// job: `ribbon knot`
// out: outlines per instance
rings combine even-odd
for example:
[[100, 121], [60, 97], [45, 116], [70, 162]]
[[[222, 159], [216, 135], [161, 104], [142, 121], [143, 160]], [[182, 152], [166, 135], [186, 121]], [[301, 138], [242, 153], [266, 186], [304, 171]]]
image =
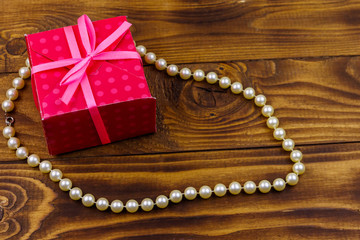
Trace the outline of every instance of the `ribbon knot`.
[[92, 52], [88, 54], [87, 57], [90, 57], [91, 59], [96, 55], [94, 54], [96, 53]]
[[64, 28], [66, 38], [72, 57], [72, 58], [65, 59], [47, 63], [40, 64], [32, 67], [32, 73], [35, 73], [48, 70], [74, 65], [61, 80], [59, 86], [68, 85], [61, 99], [66, 105], [68, 105], [79, 85], [80, 85], [88, 108], [99, 136], [103, 144], [111, 142], [110, 140], [99, 112], [97, 106], [87, 75], [86, 71], [92, 61], [102, 61], [128, 59], [138, 59], [141, 61], [140, 55], [135, 51], [106, 51], [116, 40], [121, 39], [126, 31], [130, 28], [131, 24], [125, 21], [111, 34], [96, 47], [96, 36], [93, 24], [87, 15], [82, 15], [78, 20], [78, 25], [81, 42], [86, 52], [86, 56], [82, 58], [79, 48], [73, 29], [71, 26]]

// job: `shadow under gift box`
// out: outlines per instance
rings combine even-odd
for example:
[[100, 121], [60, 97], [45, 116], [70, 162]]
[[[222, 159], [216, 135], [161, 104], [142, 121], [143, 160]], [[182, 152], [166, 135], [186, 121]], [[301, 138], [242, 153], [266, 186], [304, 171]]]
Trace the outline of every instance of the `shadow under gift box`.
[[[100, 114], [111, 142], [146, 134], [156, 132], [156, 99], [151, 96], [145, 77], [141, 61], [137, 59], [127, 59], [123, 60], [99, 61], [93, 60], [87, 70], [88, 79]], [[60, 100], [68, 85], [60, 85], [60, 81], [73, 66], [69, 66], [40, 72], [33, 74], [31, 79], [34, 98], [36, 106], [40, 112], [43, 127], [49, 151], [53, 155], [77, 150], [102, 144], [86, 103], [80, 84], [68, 105]], [[72, 58], [63, 28], [27, 35], [26, 40], [31, 66], [63, 59]], [[117, 17], [93, 22], [96, 35], [96, 46], [108, 36], [125, 21], [127, 17]], [[128, 30], [124, 35], [112, 44], [106, 51], [136, 51], [132, 35]], [[86, 52], [81, 43], [78, 27], [76, 24], [73, 29], [81, 56], [86, 56]]]

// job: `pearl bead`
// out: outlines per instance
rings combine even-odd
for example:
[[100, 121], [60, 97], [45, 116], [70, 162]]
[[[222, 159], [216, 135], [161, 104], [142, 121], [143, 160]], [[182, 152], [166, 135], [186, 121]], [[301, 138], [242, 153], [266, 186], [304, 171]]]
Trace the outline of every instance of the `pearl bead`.
[[57, 169], [54, 169], [50, 171], [49, 177], [50, 179], [55, 182], [59, 182], [61, 179], [63, 175], [61, 170]]
[[284, 190], [286, 185], [285, 181], [281, 178], [278, 178], [273, 181], [273, 186], [276, 191], [282, 191]]
[[94, 195], [87, 193], [89, 194], [85, 194], [82, 198], [82, 203], [85, 207], [89, 207], [93, 206], [95, 202], [95, 198]]
[[141, 203], [141, 207], [143, 211], [147, 211], [147, 212], [152, 210], [154, 206], [154, 204], [153, 200], [149, 198], [144, 198], [146, 199], [143, 199]]
[[141, 57], [144, 57], [147, 51], [145, 47], [142, 45], [140, 45], [136, 47], [137, 52], [139, 53]]
[[18, 92], [15, 88], [11, 88], [7, 90], [6, 93], [6, 97], [10, 100], [16, 100], [18, 97]]
[[104, 210], [108, 209], [109, 205], [109, 201], [105, 198], [99, 198], [96, 202], [96, 208], [101, 211], [106, 211]]
[[254, 98], [255, 96], [255, 90], [253, 88], [249, 87], [248, 86], [245, 90], [244, 88], [243, 95], [246, 99], [250, 99], [249, 100]]
[[272, 129], [276, 129], [274, 128], [278, 127], [279, 123], [279, 121], [277, 117], [272, 116], [271, 118], [270, 116], [267, 120], [267, 124], [268, 128]]
[[214, 72], [211, 72], [207, 73], [206, 77], [206, 81], [210, 84], [215, 84], [217, 82], [218, 78], [217, 74]]
[[193, 76], [194, 80], [197, 81], [201, 81], [205, 78], [205, 74], [203, 70], [199, 69], [198, 69], [194, 71]]
[[302, 160], [303, 155], [301, 151], [297, 150], [293, 150], [290, 154], [290, 159], [294, 162], [298, 162]]
[[21, 147], [17, 148], [16, 152], [16, 156], [20, 159], [25, 159], [27, 158], [29, 153], [27, 148], [25, 147]]
[[15, 137], [12, 137], [8, 140], [7, 144], [9, 148], [13, 150], [17, 149], [20, 145], [20, 141], [19, 139]]
[[178, 190], [174, 190], [170, 193], [170, 197], [169, 197], [172, 202], [174, 203], [178, 203], [182, 201], [182, 193]]
[[229, 188], [229, 192], [234, 195], [236, 195], [240, 193], [241, 191], [241, 184], [237, 182], [233, 181], [235, 182], [230, 183]]
[[25, 86], [25, 82], [22, 78], [16, 77], [18, 78], [13, 79], [12, 84], [12, 86], [16, 89], [21, 89]]
[[29, 58], [26, 58], [25, 63], [28, 68], [30, 68], [30, 63]]
[[142, 46], [144, 45], [140, 45], [136, 47], [136, 51], [138, 52], [141, 57], [145, 56], [146, 52], [146, 47]]
[[123, 210], [124, 206], [122, 201], [118, 200], [113, 200], [110, 206], [111, 210], [115, 213], [119, 213]]
[[21, 67], [19, 70], [19, 76], [24, 79], [26, 79], [30, 77], [31, 73], [29, 68], [27, 67]]
[[156, 60], [156, 56], [153, 52], [149, 52], [148, 54], [147, 52], [144, 58], [146, 63], [151, 64], [153, 64]]
[[268, 193], [271, 189], [271, 183], [267, 180], [264, 180], [260, 181], [260, 182], [258, 186], [260, 192], [263, 193]]
[[274, 138], [277, 140], [283, 140], [286, 135], [286, 131], [282, 128], [276, 128], [273, 133]]
[[254, 101], [256, 106], [261, 107], [265, 105], [267, 100], [265, 96], [263, 95], [258, 95], [256, 96]]
[[239, 82], [235, 82], [231, 84], [231, 89], [232, 93], [236, 94], [240, 94], [242, 92], [243, 88], [242, 84]]
[[180, 75], [181, 79], [186, 80], [190, 78], [191, 76], [191, 70], [188, 68], [182, 68], [180, 71]]
[[62, 191], [69, 191], [71, 189], [72, 185], [72, 181], [70, 179], [66, 178], [62, 179], [61, 179], [59, 183], [59, 186]]
[[165, 208], [167, 207], [169, 203], [169, 199], [165, 196], [163, 195], [159, 195], [156, 199], [156, 204], [158, 208]]
[[32, 154], [27, 158], [27, 162], [30, 167], [37, 167], [39, 165], [40, 161], [40, 157], [36, 154]]
[[167, 68], [167, 64], [166, 60], [161, 58], [161, 59], [156, 60], [155, 65], [156, 69], [161, 70], [165, 70]]
[[14, 108], [14, 103], [10, 100], [4, 100], [2, 103], [2, 109], [6, 112], [11, 112]]
[[293, 168], [293, 172], [299, 174], [297, 175], [302, 175], [305, 171], [305, 165], [303, 163], [299, 162], [298, 162], [294, 164], [292, 170]]
[[42, 161], [39, 166], [39, 170], [43, 173], [48, 173], [50, 172], [52, 168], [52, 164], [49, 161], [45, 160], [46, 161]]
[[274, 112], [274, 110], [272, 106], [270, 105], [265, 105], [264, 107], [263, 105], [262, 112], [263, 116], [268, 117], [270, 117]]
[[9, 138], [14, 136], [15, 134], [15, 130], [14, 128], [10, 126], [6, 126], [3, 130], [3, 135], [5, 138]]
[[251, 194], [255, 193], [256, 189], [256, 184], [252, 181], [248, 181], [244, 184], [244, 188], [243, 186], [245, 193], [250, 194]]
[[297, 184], [299, 179], [298, 175], [294, 173], [291, 173], [287, 174], [286, 178], [286, 182], [290, 185], [293, 186]]
[[127, 211], [131, 213], [135, 213], [138, 210], [139, 206], [138, 202], [136, 200], [130, 199], [132, 200], [127, 201], [126, 206]]
[[227, 189], [225, 185], [220, 183], [218, 184], [214, 187], [214, 192], [216, 196], [221, 197], [225, 195], [227, 191]]
[[197, 194], [197, 192], [195, 188], [193, 187], [187, 187], [184, 192], [184, 195], [187, 200], [194, 200], [196, 198]]
[[282, 145], [283, 149], [286, 151], [292, 151], [295, 145], [294, 141], [291, 139], [284, 139]]
[[226, 88], [230, 87], [231, 84], [231, 80], [227, 77], [222, 77], [219, 81], [219, 86], [224, 89], [228, 89]]
[[167, 69], [167, 74], [170, 76], [174, 76], [178, 74], [178, 67], [175, 65], [172, 64], [168, 66]]
[[72, 200], [77, 200], [81, 199], [82, 195], [82, 190], [80, 188], [76, 187], [72, 188], [69, 192], [69, 195]]
[[199, 194], [201, 198], [206, 199], [210, 198], [212, 194], [212, 189], [208, 186], [204, 185], [206, 186], [202, 186], [199, 190]]

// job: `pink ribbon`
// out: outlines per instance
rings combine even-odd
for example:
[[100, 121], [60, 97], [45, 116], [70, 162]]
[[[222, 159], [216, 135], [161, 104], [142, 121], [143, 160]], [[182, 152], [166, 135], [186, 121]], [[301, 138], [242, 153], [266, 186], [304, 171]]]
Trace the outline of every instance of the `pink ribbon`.
[[126, 31], [130, 28], [131, 24], [125, 21], [110, 35], [95, 48], [96, 38], [95, 30], [90, 18], [86, 15], [82, 15], [78, 20], [78, 25], [81, 41], [87, 55], [83, 58], [80, 53], [73, 29], [71, 26], [64, 28], [65, 35], [71, 52], [72, 58], [60, 60], [52, 62], [40, 64], [32, 67], [32, 73], [35, 73], [48, 70], [74, 65], [66, 75], [62, 79], [59, 86], [68, 85], [61, 99], [65, 104], [69, 104], [78, 86], [80, 85], [88, 108], [102, 144], [110, 143], [110, 140], [96, 103], [86, 72], [89, 65], [92, 60], [109, 60], [132, 59], [141, 59], [140, 55], [135, 51], [103, 51], [105, 50], [118, 39], [123, 36]]

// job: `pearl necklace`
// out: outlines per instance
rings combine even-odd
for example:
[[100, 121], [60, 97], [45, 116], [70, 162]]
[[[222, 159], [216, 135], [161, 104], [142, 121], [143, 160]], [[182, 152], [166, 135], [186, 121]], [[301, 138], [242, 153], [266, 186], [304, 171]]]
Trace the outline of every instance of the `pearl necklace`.
[[20, 146], [20, 140], [15, 137], [15, 130], [12, 126], [15, 119], [7, 114], [14, 109], [14, 102], [18, 97], [18, 89], [22, 89], [25, 85], [25, 80], [31, 76], [29, 58], [25, 62], [26, 66], [19, 69], [19, 77], [13, 79], [12, 84], [13, 88], [8, 89], [6, 93], [7, 100], [2, 102], [2, 108], [5, 112], [5, 120], [6, 126], [3, 130], [3, 136], [8, 139], [7, 145], [11, 149], [16, 150], [16, 156], [20, 159], [27, 160], [29, 167], [38, 167], [42, 173], [48, 173], [51, 180], [55, 182], [59, 182], [59, 186], [62, 191], [69, 191], [69, 195], [72, 200], [81, 200], [84, 207], [92, 207], [95, 203], [97, 210], [104, 211], [110, 207], [111, 211], [115, 213], [119, 213], [125, 208], [128, 212], [133, 213], [137, 211], [140, 206], [143, 211], [150, 211], [156, 206], [159, 208], [166, 208], [170, 202], [175, 203], [181, 202], [184, 196], [188, 200], [192, 200], [199, 196], [204, 199], [210, 198], [213, 194], [219, 197], [225, 196], [227, 192], [234, 195], [238, 195], [242, 190], [247, 194], [253, 194], [257, 190], [263, 193], [268, 193], [272, 188], [277, 191], [283, 191], [287, 185], [293, 186], [298, 183], [299, 176], [305, 172], [305, 167], [302, 161], [302, 152], [298, 150], [294, 150], [295, 144], [293, 140], [289, 138], [285, 138], [287, 132], [282, 128], [278, 128], [279, 124], [279, 119], [273, 116], [274, 110], [271, 105], [266, 105], [266, 98], [263, 94], [255, 95], [255, 90], [250, 87], [243, 89], [241, 82], [233, 82], [227, 77], [223, 77], [219, 78], [215, 72], [210, 72], [205, 75], [204, 71], [199, 69], [193, 72], [188, 68], [183, 68], [179, 71], [178, 67], [172, 64], [168, 65], [164, 59], [156, 59], [156, 55], [152, 52], [148, 52], [144, 46], [140, 45], [136, 47], [137, 51], [144, 59], [147, 64], [155, 64], [156, 69], [160, 70], [166, 70], [167, 74], [171, 76], [179, 75], [181, 79], [186, 80], [192, 78], [196, 81], [202, 81], [205, 79], [210, 84], [214, 84], [219, 81], [219, 86], [223, 89], [231, 88], [231, 92], [235, 94], [243, 93], [244, 98], [249, 100], [254, 99], [255, 105], [261, 108], [262, 115], [267, 118], [266, 123], [269, 129], [273, 129], [273, 135], [276, 140], [282, 141], [282, 148], [286, 151], [290, 151], [290, 158], [293, 163], [292, 171], [286, 175], [285, 180], [281, 178], [276, 178], [272, 184], [267, 180], [261, 180], [257, 186], [253, 181], [246, 181], [243, 186], [238, 181], [231, 182], [228, 187], [221, 183], [215, 185], [213, 189], [206, 185], [202, 186], [198, 191], [193, 187], [188, 187], [182, 192], [178, 190], [171, 191], [168, 197], [164, 195], [159, 195], [154, 202], [152, 199], [148, 198], [143, 199], [140, 204], [134, 199], [128, 200], [125, 205], [119, 200], [113, 200], [110, 204], [106, 198], [101, 197], [96, 200], [93, 194], [88, 193], [83, 195], [82, 190], [78, 187], [72, 187], [72, 181], [68, 178], [63, 178], [63, 174], [61, 170], [57, 169], [53, 169], [52, 164], [48, 160], [40, 161], [40, 157], [36, 154], [29, 155], [28, 148]]

